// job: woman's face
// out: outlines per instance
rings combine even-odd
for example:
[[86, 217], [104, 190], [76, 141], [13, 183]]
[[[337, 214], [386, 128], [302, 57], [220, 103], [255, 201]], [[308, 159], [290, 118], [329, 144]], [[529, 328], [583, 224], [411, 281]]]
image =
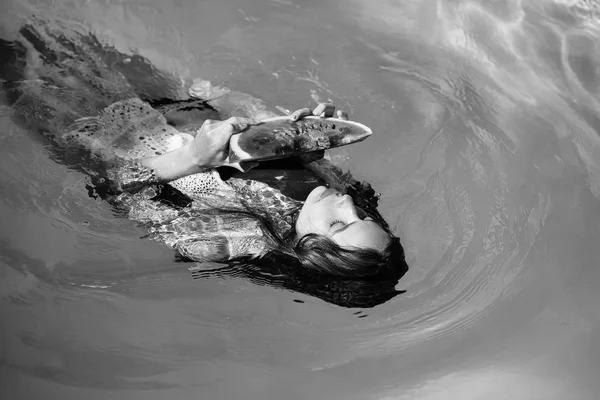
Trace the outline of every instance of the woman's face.
[[348, 195], [342, 195], [339, 191], [319, 186], [309, 194], [301, 210], [296, 223], [296, 231], [299, 237], [312, 233], [326, 235], [342, 247], [348, 247], [371, 248], [382, 251], [390, 240], [389, 235], [375, 222], [371, 219], [360, 209], [354, 206], [352, 198]]

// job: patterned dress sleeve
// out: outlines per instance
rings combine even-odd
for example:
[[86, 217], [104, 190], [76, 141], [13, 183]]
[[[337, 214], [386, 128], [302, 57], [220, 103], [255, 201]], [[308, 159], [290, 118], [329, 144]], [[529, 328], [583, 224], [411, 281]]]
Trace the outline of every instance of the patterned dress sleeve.
[[108, 169], [108, 178], [110, 185], [112, 191], [117, 193], [126, 192], [134, 193], [149, 185], [160, 183], [153, 169], [144, 166], [140, 160], [122, 160], [117, 164]]
[[294, 231], [294, 217], [302, 206], [302, 202], [294, 200], [282, 194], [279, 190], [275, 189], [264, 183], [252, 180], [232, 178], [226, 182], [236, 191], [238, 200], [243, 202], [246, 206], [267, 219], [278, 234], [282, 237], [286, 237]]

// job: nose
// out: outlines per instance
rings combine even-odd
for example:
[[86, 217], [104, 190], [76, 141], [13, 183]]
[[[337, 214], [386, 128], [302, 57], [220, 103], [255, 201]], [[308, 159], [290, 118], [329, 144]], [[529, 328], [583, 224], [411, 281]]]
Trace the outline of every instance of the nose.
[[347, 194], [344, 195], [340, 197], [341, 198], [337, 201], [337, 205], [340, 209], [341, 208], [353, 207], [354, 204], [351, 196]]

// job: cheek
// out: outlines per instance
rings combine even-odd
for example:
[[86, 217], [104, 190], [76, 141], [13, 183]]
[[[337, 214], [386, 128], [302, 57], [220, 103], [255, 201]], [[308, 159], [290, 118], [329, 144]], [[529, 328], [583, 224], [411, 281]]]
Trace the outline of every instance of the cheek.
[[301, 210], [295, 225], [296, 229], [296, 233], [300, 236], [303, 236], [309, 233], [320, 233], [327, 232], [323, 225], [326, 225], [326, 221], [324, 221], [323, 215], [320, 215], [320, 209], [314, 205], [305, 205]]
[[310, 215], [311, 211], [309, 206], [305, 205], [301, 210], [298, 216], [295, 226], [297, 235], [301, 237], [305, 235], [314, 231], [310, 222], [311, 220]]

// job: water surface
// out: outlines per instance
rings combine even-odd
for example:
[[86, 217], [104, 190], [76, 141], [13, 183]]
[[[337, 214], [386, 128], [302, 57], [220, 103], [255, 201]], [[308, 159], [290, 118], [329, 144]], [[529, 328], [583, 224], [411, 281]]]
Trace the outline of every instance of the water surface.
[[600, 268], [600, 144], [598, 44], [600, 25], [593, 1], [471, 1], [312, 0], [26, 1], [7, 0], [0, 21], [0, 37], [13, 40], [21, 23], [34, 14], [54, 22], [76, 25], [126, 53], [137, 52], [185, 82], [198, 77], [255, 96], [271, 106], [293, 109], [330, 99], [376, 133], [362, 144], [333, 151], [335, 161], [383, 193], [381, 211], [404, 243], [410, 268], [397, 287], [407, 292], [371, 310], [344, 309], [311, 297], [234, 278], [211, 278], [194, 281], [168, 248], [141, 238], [143, 230], [128, 220], [117, 218], [108, 204], [88, 197], [85, 176], [53, 160], [47, 143], [13, 123], [9, 106], [0, 107], [0, 250], [0, 397], [13, 399], [46, 398], [343, 399], [596, 399], [600, 390]]

